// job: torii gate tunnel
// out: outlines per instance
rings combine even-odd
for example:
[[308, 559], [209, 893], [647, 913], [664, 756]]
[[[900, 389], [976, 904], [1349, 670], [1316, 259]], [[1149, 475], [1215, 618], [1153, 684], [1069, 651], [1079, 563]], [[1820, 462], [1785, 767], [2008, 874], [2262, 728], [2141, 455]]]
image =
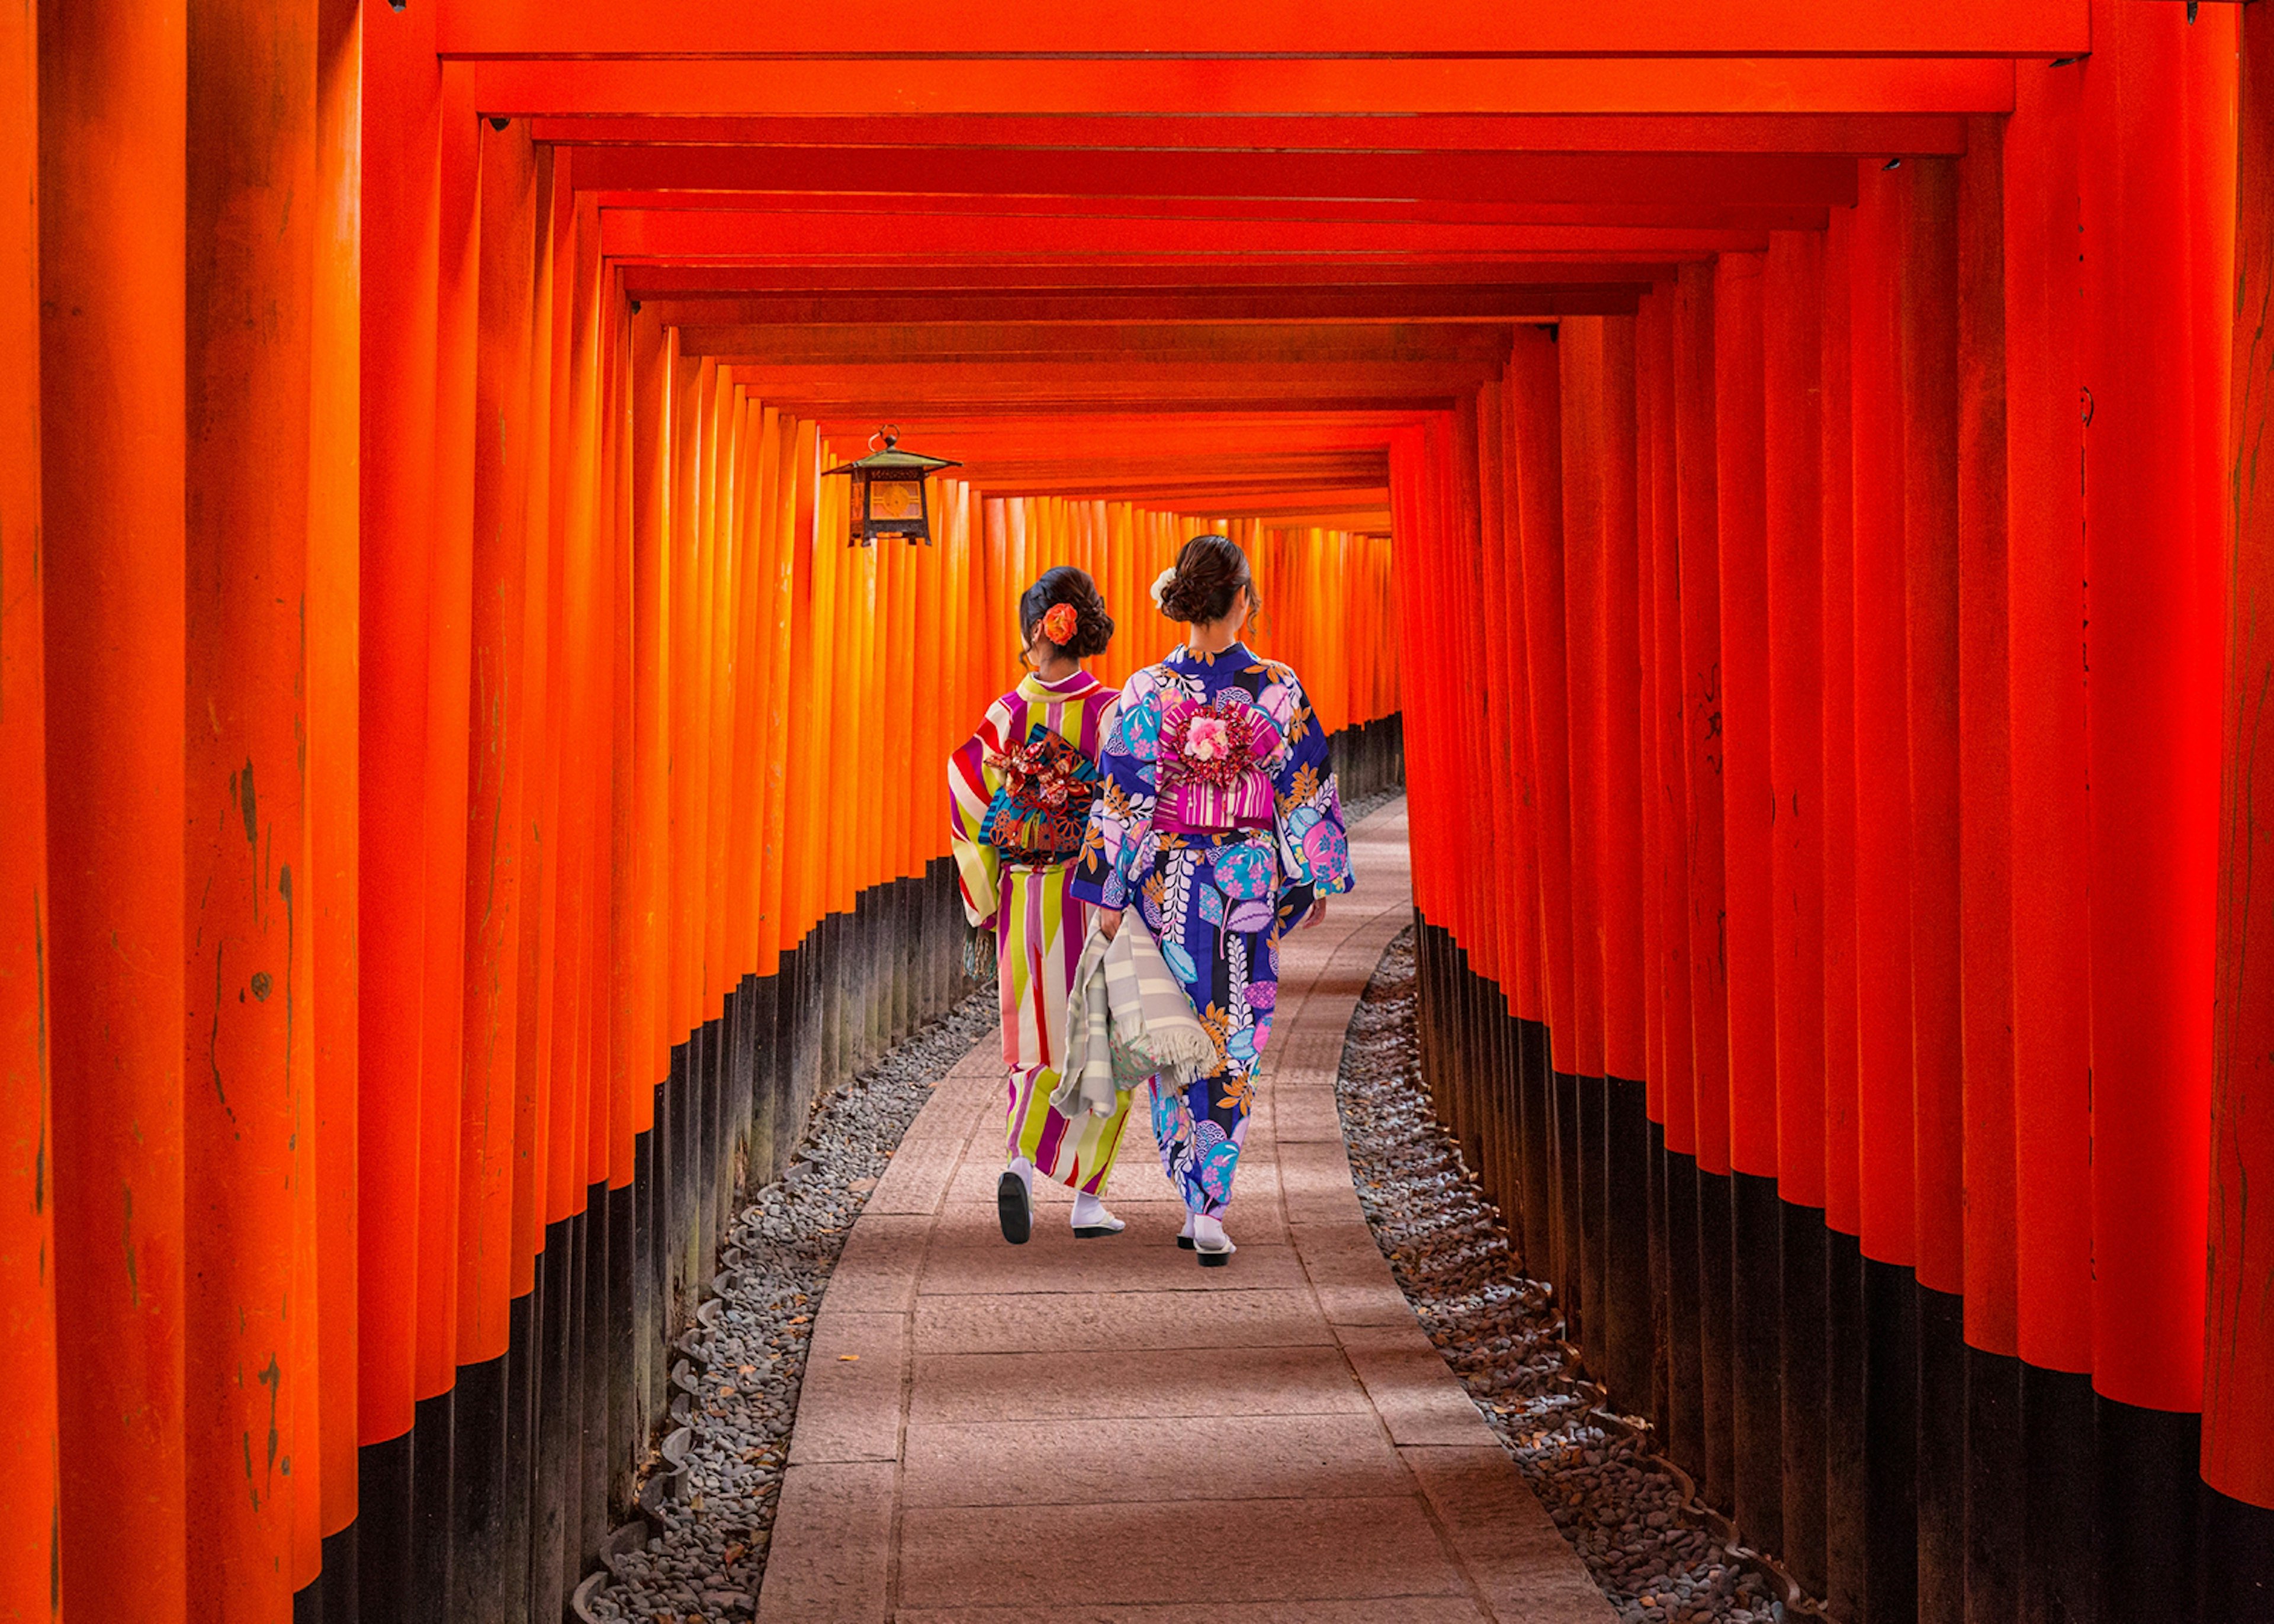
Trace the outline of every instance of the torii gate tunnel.
[[[1430, 1093], [1608, 1387], [1757, 1545], [1853, 1621], [2274, 1620], [2274, 816], [2255, 797], [2274, 778], [2274, 472], [2261, 470], [2274, 364], [2274, 10], [2210, 0], [1213, 4], [943, 0], [907, 11], [587, 0], [29, 0], [0, 14], [0, 1620], [553, 1620], [629, 1492], [737, 1184], [779, 1172], [815, 1098], [968, 991], [938, 763], [1017, 672], [1014, 596], [1047, 564], [1088, 568], [1126, 631], [1098, 673], [1117, 682], [1169, 644], [1145, 589], [1187, 535], [1223, 529], [1246, 545], [1269, 607], [1257, 644], [1303, 671], [1352, 792], [1407, 775]], [[840, 464], [885, 421], [959, 467], [934, 482], [935, 544], [847, 548]]]

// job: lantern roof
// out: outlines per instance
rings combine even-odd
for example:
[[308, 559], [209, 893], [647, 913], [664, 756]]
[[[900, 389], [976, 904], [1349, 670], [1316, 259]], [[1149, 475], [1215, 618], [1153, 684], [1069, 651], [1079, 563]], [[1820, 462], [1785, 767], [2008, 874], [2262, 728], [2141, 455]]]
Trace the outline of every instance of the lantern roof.
[[883, 448], [862, 458], [824, 470], [825, 474], [851, 474], [856, 471], [872, 474], [915, 471], [923, 473], [947, 467], [962, 466], [959, 461], [896, 450], [898, 432], [884, 432], [870, 440], [881, 438], [884, 443]]

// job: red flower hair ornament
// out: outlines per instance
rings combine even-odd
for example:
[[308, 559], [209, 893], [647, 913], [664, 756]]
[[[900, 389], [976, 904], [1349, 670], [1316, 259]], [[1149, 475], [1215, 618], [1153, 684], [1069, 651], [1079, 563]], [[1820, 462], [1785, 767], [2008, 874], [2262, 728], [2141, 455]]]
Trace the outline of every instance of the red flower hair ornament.
[[1078, 612], [1072, 604], [1059, 603], [1051, 606], [1042, 618], [1041, 626], [1044, 636], [1055, 645], [1065, 646], [1073, 640], [1078, 631], [1079, 619]]

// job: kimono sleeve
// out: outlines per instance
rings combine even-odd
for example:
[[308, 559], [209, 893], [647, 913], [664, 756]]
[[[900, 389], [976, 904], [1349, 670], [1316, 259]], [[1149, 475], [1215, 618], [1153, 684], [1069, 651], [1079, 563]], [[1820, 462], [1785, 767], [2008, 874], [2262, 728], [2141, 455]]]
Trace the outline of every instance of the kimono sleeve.
[[1319, 898], [1349, 891], [1352, 883], [1346, 831], [1327, 737], [1293, 673], [1280, 666], [1264, 703], [1283, 728], [1284, 750], [1272, 766], [1276, 833], [1284, 881], [1278, 913], [1282, 930], [1293, 927]]
[[1152, 820], [1157, 791], [1156, 756], [1163, 704], [1157, 676], [1147, 670], [1133, 677], [1102, 730], [1098, 763], [1103, 779], [1069, 886], [1072, 896], [1103, 908], [1118, 910], [1127, 906], [1142, 878], [1141, 866], [1148, 860]]
[[979, 838], [990, 804], [1001, 782], [1001, 774], [987, 764], [989, 756], [1000, 751], [1005, 721], [1000, 703], [990, 707], [976, 733], [948, 757], [949, 834], [967, 919], [974, 925], [984, 924], [996, 913], [999, 897], [1000, 858], [995, 848]]

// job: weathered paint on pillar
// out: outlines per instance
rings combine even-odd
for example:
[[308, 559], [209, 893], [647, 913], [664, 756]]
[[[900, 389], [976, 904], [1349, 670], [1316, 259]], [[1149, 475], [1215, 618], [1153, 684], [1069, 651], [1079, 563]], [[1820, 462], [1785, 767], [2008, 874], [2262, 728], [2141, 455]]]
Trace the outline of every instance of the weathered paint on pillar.
[[132, 3], [43, 9], [39, 38], [41, 478], [50, 938], [48, 957], [58, 1344], [77, 1350], [59, 1372], [63, 1524], [102, 1535], [64, 1542], [63, 1584], [72, 1613], [169, 1624], [185, 1617], [187, 1554], [183, 1074], [184, 922], [185, 20], [182, 13]]

